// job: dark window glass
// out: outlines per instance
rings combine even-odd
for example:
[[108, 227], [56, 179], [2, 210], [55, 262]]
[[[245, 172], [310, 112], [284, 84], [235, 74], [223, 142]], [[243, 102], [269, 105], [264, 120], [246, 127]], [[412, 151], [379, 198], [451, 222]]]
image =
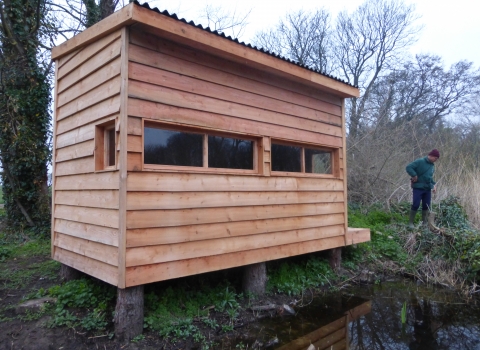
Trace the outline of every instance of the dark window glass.
[[272, 166], [272, 171], [298, 172], [301, 172], [301, 147], [282, 145], [276, 144], [272, 144], [271, 150]]
[[208, 136], [208, 167], [213, 168], [249, 169], [253, 169], [253, 150], [254, 142], [249, 140], [238, 139], [225, 137], [213, 136]]
[[332, 174], [332, 165], [331, 152], [319, 150], [311, 149], [305, 149], [305, 169], [306, 173], [328, 174]]
[[114, 166], [115, 164], [115, 151], [116, 153], [115, 146], [115, 129], [110, 129], [106, 131], [107, 143], [107, 166]]
[[149, 164], [173, 165], [180, 166], [192, 166], [203, 167], [203, 135], [193, 133], [145, 127], [144, 140], [144, 163]]

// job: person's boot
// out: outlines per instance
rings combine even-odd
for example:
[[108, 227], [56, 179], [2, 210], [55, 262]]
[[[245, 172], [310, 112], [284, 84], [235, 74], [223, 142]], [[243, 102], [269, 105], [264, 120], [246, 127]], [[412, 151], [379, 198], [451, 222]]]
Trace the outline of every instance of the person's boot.
[[429, 215], [429, 211], [428, 209], [426, 210], [422, 210], [422, 224], [426, 229], [428, 226], [428, 219]]
[[414, 221], [417, 211], [413, 210], [410, 211], [409, 219], [409, 223], [408, 227], [413, 229], [414, 227]]

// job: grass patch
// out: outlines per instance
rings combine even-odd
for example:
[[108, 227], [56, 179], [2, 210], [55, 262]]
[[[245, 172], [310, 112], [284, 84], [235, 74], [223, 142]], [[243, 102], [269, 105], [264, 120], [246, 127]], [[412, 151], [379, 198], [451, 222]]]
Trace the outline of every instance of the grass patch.
[[290, 259], [279, 264], [270, 264], [268, 281], [267, 286], [267, 291], [275, 293], [283, 293], [289, 295], [299, 295], [307, 289], [330, 285], [330, 281], [337, 278], [330, 266], [327, 260], [313, 255], [300, 257], [296, 259]]
[[412, 231], [407, 225], [410, 203], [401, 203], [387, 211], [378, 206], [362, 207], [353, 205], [349, 206], [349, 227], [365, 227], [371, 229], [371, 241], [354, 247], [347, 247], [344, 259], [344, 264], [360, 265], [369, 264], [379, 269], [410, 274], [424, 281], [428, 281], [452, 287], [456, 286], [467, 280], [475, 281], [479, 277], [480, 267], [480, 233], [469, 222], [465, 211], [459, 203], [458, 199], [452, 197], [442, 201], [432, 209], [436, 214], [436, 225], [442, 228], [441, 232], [432, 232], [419, 224], [420, 214], [416, 215], [417, 225]]

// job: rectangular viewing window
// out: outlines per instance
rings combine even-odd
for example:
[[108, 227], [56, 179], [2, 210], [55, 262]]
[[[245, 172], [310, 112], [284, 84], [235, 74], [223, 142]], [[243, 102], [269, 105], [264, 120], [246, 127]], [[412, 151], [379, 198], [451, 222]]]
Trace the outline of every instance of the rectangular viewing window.
[[145, 127], [144, 140], [144, 162], [150, 164], [185, 166], [203, 167], [203, 140], [204, 136], [201, 134], [179, 131], [168, 130], [159, 128]]
[[335, 152], [335, 149], [315, 148], [310, 146], [292, 145], [285, 144], [272, 141], [271, 150], [271, 167], [272, 171], [285, 172], [292, 172], [316, 174], [324, 174], [333, 175], [333, 156]]
[[301, 172], [301, 156], [302, 148], [297, 146], [292, 146], [272, 143], [271, 149], [272, 163], [272, 171], [295, 172]]
[[246, 169], [253, 170], [253, 147], [254, 143], [253, 141], [234, 138], [215, 136], [208, 135], [208, 166], [214, 168]]
[[305, 148], [305, 173], [328, 174], [332, 174], [332, 152], [317, 149], [313, 149]]
[[253, 171], [256, 169], [255, 161], [256, 157], [255, 140], [242, 137], [210, 133], [206, 131], [187, 128], [177, 130], [152, 123], [148, 123], [144, 128], [144, 165], [182, 166], [205, 168], [214, 168]]

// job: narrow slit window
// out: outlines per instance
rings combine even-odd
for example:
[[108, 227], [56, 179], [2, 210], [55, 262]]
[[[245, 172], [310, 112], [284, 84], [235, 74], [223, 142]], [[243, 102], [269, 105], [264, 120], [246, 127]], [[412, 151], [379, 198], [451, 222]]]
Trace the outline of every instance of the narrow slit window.
[[117, 159], [116, 141], [117, 133], [115, 129], [115, 121], [113, 120], [96, 126], [95, 131], [95, 149], [94, 153], [95, 163], [95, 171], [110, 170], [116, 170], [116, 157]]
[[106, 149], [107, 151], [105, 152], [106, 158], [106, 163], [105, 161], [106, 166], [115, 166], [115, 152], [116, 154], [115, 145], [115, 130], [116, 129], [113, 128], [106, 130], [106, 136], [105, 134], [106, 142]]

